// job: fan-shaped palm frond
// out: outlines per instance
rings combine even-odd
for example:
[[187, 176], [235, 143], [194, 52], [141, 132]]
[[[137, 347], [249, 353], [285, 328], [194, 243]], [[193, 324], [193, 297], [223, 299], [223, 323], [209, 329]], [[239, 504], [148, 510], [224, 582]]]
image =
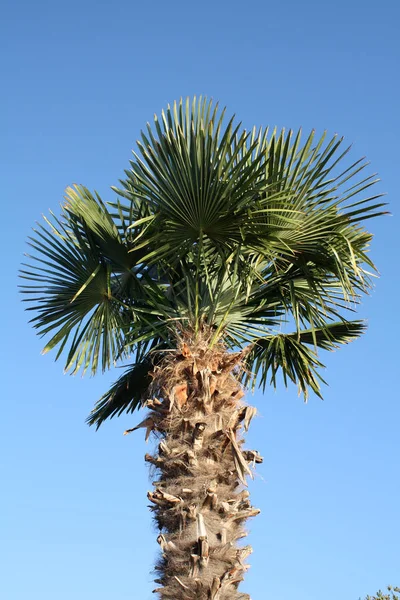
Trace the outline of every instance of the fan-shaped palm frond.
[[[43, 349], [44, 354], [59, 344], [57, 359], [69, 342], [65, 370], [73, 369], [74, 374], [82, 367], [84, 373], [89, 367], [94, 375], [100, 363], [103, 370], [107, 369], [118, 359], [127, 355], [126, 335], [133, 329], [140, 329], [142, 340], [152, 316], [147, 316], [149, 301], [147, 296], [152, 294], [151, 278], [145, 277], [141, 263], [135, 264], [127, 242], [121, 238], [106, 208], [99, 198], [95, 198], [83, 187], [67, 190], [66, 203], [62, 208], [61, 219], [46, 220], [47, 228], [41, 225], [35, 231], [35, 237], [30, 238], [30, 244], [35, 252], [30, 263], [21, 272], [21, 277], [36, 284], [22, 286], [28, 301], [36, 304], [28, 309], [38, 313], [31, 321], [40, 335], [54, 334]], [[153, 329], [150, 338], [154, 337]]]
[[145, 393], [148, 388], [151, 381], [150, 372], [153, 368], [153, 361], [148, 357], [141, 362], [134, 364], [127, 369], [123, 374], [111, 387], [96, 403], [87, 420], [90, 425], [96, 425], [97, 429], [106, 419], [110, 419], [125, 412], [130, 413], [141, 406]]
[[298, 385], [299, 393], [302, 393], [307, 400], [309, 388], [316, 394], [321, 397], [319, 382], [325, 382], [317, 371], [324, 366], [317, 358], [317, 348], [332, 350], [357, 338], [365, 331], [366, 325], [361, 321], [343, 321], [327, 324], [323, 327], [295, 332], [288, 334], [279, 333], [274, 335], [269, 335], [262, 339], [258, 339], [247, 359], [248, 368], [253, 370], [244, 374], [246, 383], [255, 382], [260, 373], [259, 383], [264, 389], [269, 383], [276, 387], [278, 371], [281, 375], [286, 386], [289, 380]]
[[45, 353], [60, 344], [57, 359], [72, 336], [67, 357], [66, 368], [74, 367], [75, 371], [82, 367], [85, 371], [91, 365], [92, 371], [96, 371], [100, 359], [103, 369], [109, 367], [112, 360], [116, 359], [123, 348], [124, 330], [127, 326], [121, 306], [121, 302], [112, 294], [112, 273], [110, 267], [96, 246], [92, 244], [74, 221], [66, 219], [62, 221], [54, 218], [52, 222], [47, 220], [48, 229], [40, 225], [30, 243], [36, 254], [31, 258], [32, 262], [21, 274], [24, 279], [35, 282], [34, 286], [24, 286], [23, 292], [28, 294], [28, 300], [37, 304], [27, 310], [35, 310], [38, 315], [31, 320], [41, 336], [56, 331], [44, 348]]

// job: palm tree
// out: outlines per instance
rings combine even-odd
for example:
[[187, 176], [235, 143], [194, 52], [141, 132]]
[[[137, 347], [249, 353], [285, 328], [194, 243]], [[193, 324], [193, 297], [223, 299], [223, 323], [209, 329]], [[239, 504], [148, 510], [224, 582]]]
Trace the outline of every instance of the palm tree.
[[309, 389], [320, 397], [321, 367], [317, 349], [331, 350], [358, 337], [366, 328], [362, 321], [349, 319], [361, 295], [369, 290], [374, 266], [367, 254], [371, 236], [361, 222], [382, 213], [379, 195], [364, 194], [376, 181], [374, 176], [364, 176], [364, 159], [343, 167], [348, 150], [339, 138], [316, 137], [313, 130], [303, 143], [300, 132], [245, 130], [203, 98], [173, 104], [141, 136], [141, 141], [113, 202], [107, 204], [80, 184], [68, 189], [59, 219], [52, 214], [29, 241], [35, 252], [21, 275], [34, 283], [23, 288], [35, 316], [31, 322], [41, 336], [51, 336], [43, 352], [57, 347], [56, 358], [66, 355], [66, 371], [104, 371], [118, 361], [129, 361], [124, 373], [96, 404], [87, 421], [98, 428], [106, 419], [147, 407], [146, 417], [132, 430], [143, 428], [158, 439], [157, 451], [145, 456], [157, 478], [148, 497], [159, 531], [160, 557], [156, 565], [160, 599], [243, 600], [249, 596], [238, 591], [252, 547], [237, 544], [246, 534], [245, 521], [259, 512], [250, 502], [245, 479], [262, 459], [257, 451], [243, 449], [243, 435], [256, 411], [242, 402], [245, 388], [293, 381], [306, 399]]

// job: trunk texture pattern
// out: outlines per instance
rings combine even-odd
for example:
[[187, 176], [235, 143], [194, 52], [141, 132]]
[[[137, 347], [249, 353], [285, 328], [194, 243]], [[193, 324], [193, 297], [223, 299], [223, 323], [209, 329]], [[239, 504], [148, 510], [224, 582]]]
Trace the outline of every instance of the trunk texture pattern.
[[144, 459], [151, 464], [158, 480], [153, 483], [155, 489], [147, 494], [160, 533], [157, 540], [161, 547], [161, 555], [156, 567], [158, 588], [154, 590], [162, 600], [249, 600], [249, 596], [237, 591], [247, 567], [245, 560], [252, 550], [250, 546], [238, 546], [238, 541], [246, 536], [245, 523], [248, 518], [258, 514], [259, 510], [251, 506], [246, 488], [246, 475], [252, 475], [251, 465], [263, 461], [257, 452], [242, 449], [242, 431], [247, 429], [256, 409], [242, 404], [243, 391], [238, 377], [246, 350], [241, 353], [228, 353], [222, 345], [210, 347], [207, 339], [192, 341], [187, 336], [176, 351], [170, 353], [154, 371], [150, 399], [146, 402], [150, 412], [140, 426], [147, 429], [146, 438], [153, 432], [159, 439], [158, 451], [153, 455], [147, 454]]

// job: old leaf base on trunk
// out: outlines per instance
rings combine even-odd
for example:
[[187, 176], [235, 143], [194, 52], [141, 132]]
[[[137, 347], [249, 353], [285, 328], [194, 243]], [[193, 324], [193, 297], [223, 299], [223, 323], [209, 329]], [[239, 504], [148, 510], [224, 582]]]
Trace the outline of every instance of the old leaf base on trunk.
[[154, 590], [162, 600], [249, 600], [249, 595], [238, 592], [238, 587], [248, 567], [245, 562], [252, 549], [237, 543], [247, 535], [244, 526], [247, 519], [258, 514], [259, 510], [251, 506], [246, 485], [246, 476], [252, 474], [251, 466], [263, 460], [256, 451], [242, 451], [242, 431], [247, 429], [256, 409], [242, 404], [243, 390], [238, 378], [246, 352], [231, 354], [221, 344], [210, 347], [209, 340], [204, 337], [195, 341], [187, 335], [179, 343], [178, 349], [168, 354], [154, 370], [150, 398], [146, 404], [151, 410], [141, 425], [147, 429], [146, 438], [152, 432], [159, 437], [158, 451], [154, 455], [146, 454], [145, 460], [152, 464], [158, 480], [153, 482], [154, 490], [147, 494], [160, 533], [157, 539], [161, 548], [161, 555], [156, 567], [158, 588]]

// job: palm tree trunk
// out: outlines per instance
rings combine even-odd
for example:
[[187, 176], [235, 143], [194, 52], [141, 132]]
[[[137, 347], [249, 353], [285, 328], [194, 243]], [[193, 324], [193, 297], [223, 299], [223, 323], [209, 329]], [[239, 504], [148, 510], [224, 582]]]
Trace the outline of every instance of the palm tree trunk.
[[238, 546], [238, 541], [247, 535], [244, 526], [247, 518], [257, 515], [260, 511], [251, 506], [246, 485], [246, 475], [252, 475], [250, 464], [263, 461], [256, 451], [243, 451], [241, 429], [247, 429], [256, 409], [242, 404], [243, 390], [238, 378], [245, 352], [231, 354], [221, 344], [211, 347], [206, 337], [193, 342], [187, 334], [176, 351], [171, 352], [154, 371], [150, 397], [147, 402], [150, 412], [141, 425], [147, 428], [147, 438], [152, 430], [160, 439], [156, 455], [145, 455], [145, 460], [152, 464], [158, 480], [153, 482], [155, 490], [147, 494], [160, 533], [157, 539], [161, 547], [161, 556], [156, 566], [158, 589], [160, 600], [248, 600], [250, 596], [237, 591], [247, 567], [245, 560], [252, 550], [250, 546]]

